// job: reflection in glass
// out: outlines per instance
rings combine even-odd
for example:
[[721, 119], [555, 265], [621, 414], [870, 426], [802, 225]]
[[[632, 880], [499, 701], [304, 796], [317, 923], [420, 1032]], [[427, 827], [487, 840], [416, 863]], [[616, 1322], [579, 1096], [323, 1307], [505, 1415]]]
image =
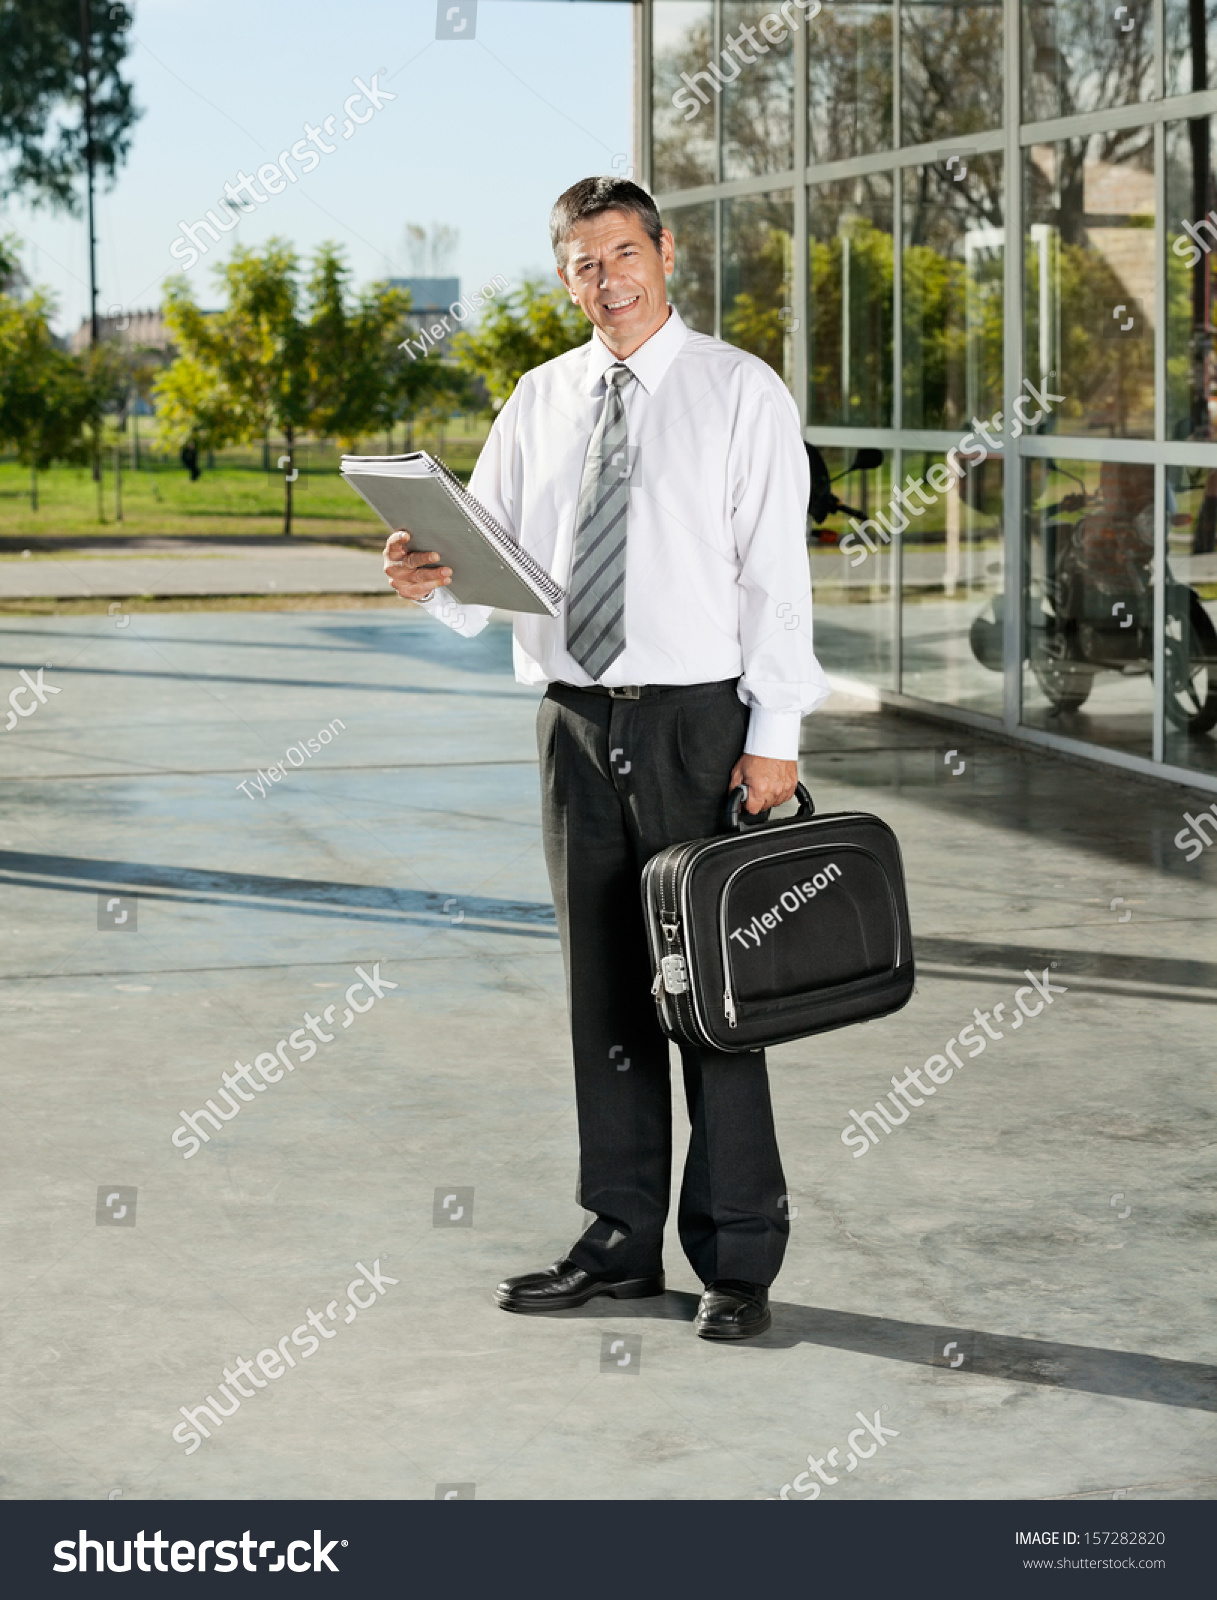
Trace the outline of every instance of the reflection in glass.
[[[715, 68], [727, 82], [723, 91], [723, 178], [730, 179], [787, 171], [793, 166], [793, 41], [780, 13], [769, 3], [723, 0], [721, 65]], [[791, 14], [798, 18], [802, 14], [791, 7]], [[757, 30], [764, 21], [764, 32]]]
[[1025, 371], [1036, 383], [1048, 383], [1060, 397], [1053, 414], [1057, 432], [1131, 438], [1152, 437], [1154, 422], [1153, 327], [1155, 278], [1152, 138], [1149, 128], [1137, 128], [1032, 147], [1026, 154]]
[[1001, 409], [1003, 308], [1002, 280], [1004, 243], [1000, 156], [969, 157], [965, 174], [959, 181], [945, 163], [906, 170], [904, 177], [903, 326], [904, 425], [908, 427], [965, 429], [996, 414]]
[[675, 270], [668, 284], [668, 298], [688, 326], [702, 333], [713, 335], [715, 330], [714, 203], [706, 203], [665, 211], [663, 219], [675, 238]]
[[1172, 764], [1217, 774], [1217, 639], [1217, 469], [1169, 467], [1166, 473], [1166, 505], [1168, 578], [1165, 637], [1165, 759]]
[[1217, 268], [1217, 187], [1213, 163], [1214, 120], [1206, 117], [1166, 125], [1167, 436], [1179, 440], [1205, 440], [1217, 437], [1217, 366], [1213, 339], [1214, 279]]
[[1003, 708], [1003, 465], [1001, 456], [977, 448], [966, 457], [906, 451], [903, 458], [904, 479], [897, 503], [888, 509], [902, 540], [902, 691], [916, 697], [962, 706], [979, 713], [1000, 716]]
[[793, 358], [796, 321], [792, 303], [792, 252], [793, 200], [789, 192], [745, 197], [723, 201], [722, 338], [761, 357], [790, 385], [793, 379]]
[[1152, 0], [1129, 0], [1117, 7], [1108, 0], [1022, 0], [1023, 121], [1033, 122], [1148, 100], [1153, 94], [1154, 41]]
[[814, 22], [813, 44], [808, 52], [809, 124], [809, 161], [821, 163], [892, 148], [892, 0], [877, 3], [838, 3], [828, 0]]
[[716, 181], [714, 79], [706, 72], [713, 53], [713, 9], [710, 0], [656, 0], [653, 6], [652, 185], [657, 194]]
[[1040, 460], [1025, 462], [1027, 518], [1025, 618], [1024, 723], [1148, 757], [1152, 751], [1154, 472], [1152, 465]]
[[[827, 672], [893, 689], [892, 548], [876, 538], [873, 554], [855, 537], [848, 537], [854, 519], [842, 512], [825, 518], [810, 546], [816, 651]], [[887, 506], [891, 492], [891, 456], [883, 455], [879, 466], [862, 471], [848, 471], [854, 458], [853, 450], [826, 448], [818, 451], [822, 471], [817, 474], [813, 457], [813, 484], [818, 475], [835, 479], [832, 490], [843, 502], [868, 516], [873, 507]]]
[[1199, 92], [1217, 84], [1217, 0], [1165, 0], [1165, 70], [1166, 94], [1173, 95]]
[[1001, 127], [1003, 99], [1003, 37], [1001, 5], [972, 0], [902, 0], [902, 141], [905, 147]]
[[893, 313], [893, 184], [889, 174], [877, 174], [813, 186], [809, 192], [809, 316], [808, 419], [811, 424], [890, 426]]

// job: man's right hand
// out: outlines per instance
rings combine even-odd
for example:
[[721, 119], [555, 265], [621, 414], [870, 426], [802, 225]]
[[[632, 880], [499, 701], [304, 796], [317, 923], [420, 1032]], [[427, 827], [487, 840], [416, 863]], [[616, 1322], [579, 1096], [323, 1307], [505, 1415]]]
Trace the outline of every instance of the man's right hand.
[[406, 552], [411, 536], [403, 530], [392, 533], [387, 541], [383, 552], [385, 573], [390, 585], [401, 597], [418, 602], [426, 600], [436, 588], [450, 584], [452, 572], [450, 568], [432, 565], [440, 560], [436, 552]]

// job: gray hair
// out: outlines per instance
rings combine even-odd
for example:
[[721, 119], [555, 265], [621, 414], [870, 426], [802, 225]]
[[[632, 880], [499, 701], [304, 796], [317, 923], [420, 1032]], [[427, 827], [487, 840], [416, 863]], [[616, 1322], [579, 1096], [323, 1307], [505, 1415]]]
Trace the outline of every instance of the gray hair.
[[581, 221], [612, 211], [627, 212], [637, 217], [655, 247], [660, 249], [663, 225], [657, 208], [650, 194], [633, 182], [623, 178], [603, 176], [586, 178], [575, 183], [562, 194], [552, 208], [550, 216], [551, 242], [559, 272], [565, 271], [568, 239]]

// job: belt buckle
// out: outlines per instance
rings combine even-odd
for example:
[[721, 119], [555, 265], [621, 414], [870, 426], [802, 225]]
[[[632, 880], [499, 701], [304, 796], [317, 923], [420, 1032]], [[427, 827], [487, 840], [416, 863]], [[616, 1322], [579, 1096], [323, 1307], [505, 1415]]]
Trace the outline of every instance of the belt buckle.
[[641, 686], [630, 685], [615, 687], [607, 686], [609, 696], [616, 699], [637, 700], [641, 698]]

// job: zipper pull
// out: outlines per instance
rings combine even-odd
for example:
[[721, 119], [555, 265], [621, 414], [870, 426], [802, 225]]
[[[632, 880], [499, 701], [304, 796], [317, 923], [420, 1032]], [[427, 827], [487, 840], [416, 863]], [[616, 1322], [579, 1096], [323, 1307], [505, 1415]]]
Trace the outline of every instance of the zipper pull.
[[724, 1008], [726, 1017], [728, 1024], [731, 1028], [735, 1028], [737, 1024], [736, 1012], [732, 996], [729, 988], [724, 991]]
[[653, 999], [658, 999], [663, 983], [663, 976], [662, 967], [656, 970], [650, 993]]

